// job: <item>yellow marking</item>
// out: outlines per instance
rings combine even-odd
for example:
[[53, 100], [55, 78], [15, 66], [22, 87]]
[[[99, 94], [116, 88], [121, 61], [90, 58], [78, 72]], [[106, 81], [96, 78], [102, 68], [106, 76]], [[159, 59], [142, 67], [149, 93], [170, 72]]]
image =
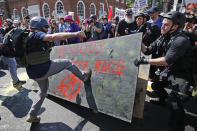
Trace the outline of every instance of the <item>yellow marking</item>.
[[92, 57], [90, 60], [90, 61], [92, 64], [95, 60], [96, 59]]
[[116, 52], [113, 52], [112, 55], [116, 58], [120, 55]]
[[197, 90], [195, 88], [192, 93], [192, 96], [196, 98], [197, 98]]
[[154, 90], [150, 87], [152, 86], [147, 86], [147, 90], [149, 91], [153, 91]]
[[135, 55], [137, 53], [135, 51], [131, 50], [130, 49], [129, 54], [130, 57]]
[[153, 89], [151, 87], [152, 82], [148, 81], [147, 88], [148, 91], [153, 91]]
[[106, 80], [104, 80], [103, 85], [104, 87], [108, 87], [108, 81]]
[[[9, 95], [10, 92], [15, 91], [18, 89], [14, 88], [12, 82], [10, 82], [7, 88], [5, 88], [1, 89], [2, 94], [5, 96]], [[26, 72], [24, 72], [17, 75], [18, 76], [20, 80], [28, 80], [29, 78]]]
[[112, 87], [115, 88], [117, 88], [117, 81], [113, 81], [112, 83]]

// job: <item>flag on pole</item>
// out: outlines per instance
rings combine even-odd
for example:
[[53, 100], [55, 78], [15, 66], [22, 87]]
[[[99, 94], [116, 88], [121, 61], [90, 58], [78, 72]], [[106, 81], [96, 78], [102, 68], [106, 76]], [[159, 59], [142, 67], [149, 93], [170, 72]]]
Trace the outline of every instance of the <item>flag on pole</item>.
[[78, 26], [80, 24], [80, 20], [78, 15], [77, 17], [77, 22]]
[[112, 9], [110, 8], [108, 15], [108, 21], [111, 19], [113, 19]]
[[2, 19], [0, 17], [0, 28], [2, 25]]

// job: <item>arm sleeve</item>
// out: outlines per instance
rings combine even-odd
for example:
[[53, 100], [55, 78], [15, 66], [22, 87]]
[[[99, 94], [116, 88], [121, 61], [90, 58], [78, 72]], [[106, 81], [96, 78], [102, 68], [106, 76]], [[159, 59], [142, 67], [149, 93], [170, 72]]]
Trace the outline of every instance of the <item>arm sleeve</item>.
[[35, 37], [37, 38], [35, 39], [42, 41], [43, 39], [47, 34], [43, 32], [37, 32]]
[[187, 39], [183, 37], [179, 37], [177, 38], [172, 42], [170, 47], [165, 56], [166, 62], [167, 62], [169, 66], [170, 65], [172, 64], [180, 58], [184, 56], [186, 52], [191, 46], [190, 41]]

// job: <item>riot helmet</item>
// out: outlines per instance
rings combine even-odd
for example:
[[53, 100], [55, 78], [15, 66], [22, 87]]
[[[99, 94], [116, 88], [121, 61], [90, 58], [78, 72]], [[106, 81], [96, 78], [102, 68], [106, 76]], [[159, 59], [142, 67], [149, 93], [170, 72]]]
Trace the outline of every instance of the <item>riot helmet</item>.
[[42, 17], [33, 17], [30, 21], [30, 27], [33, 28], [44, 28], [42, 27], [48, 28], [49, 27], [48, 23], [46, 19]]
[[176, 11], [173, 11], [169, 12], [162, 17], [165, 18], [169, 19], [173, 21], [173, 25], [178, 24], [179, 26], [179, 28], [183, 28], [186, 21], [186, 18], [184, 14], [180, 12]]

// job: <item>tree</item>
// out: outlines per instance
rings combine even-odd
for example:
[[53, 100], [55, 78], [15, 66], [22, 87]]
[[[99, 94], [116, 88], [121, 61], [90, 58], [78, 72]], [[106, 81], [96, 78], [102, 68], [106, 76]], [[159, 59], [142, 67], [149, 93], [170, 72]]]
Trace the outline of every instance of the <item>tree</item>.
[[126, 0], [126, 3], [127, 7], [131, 7], [130, 8], [134, 7], [134, 1], [136, 0]]

